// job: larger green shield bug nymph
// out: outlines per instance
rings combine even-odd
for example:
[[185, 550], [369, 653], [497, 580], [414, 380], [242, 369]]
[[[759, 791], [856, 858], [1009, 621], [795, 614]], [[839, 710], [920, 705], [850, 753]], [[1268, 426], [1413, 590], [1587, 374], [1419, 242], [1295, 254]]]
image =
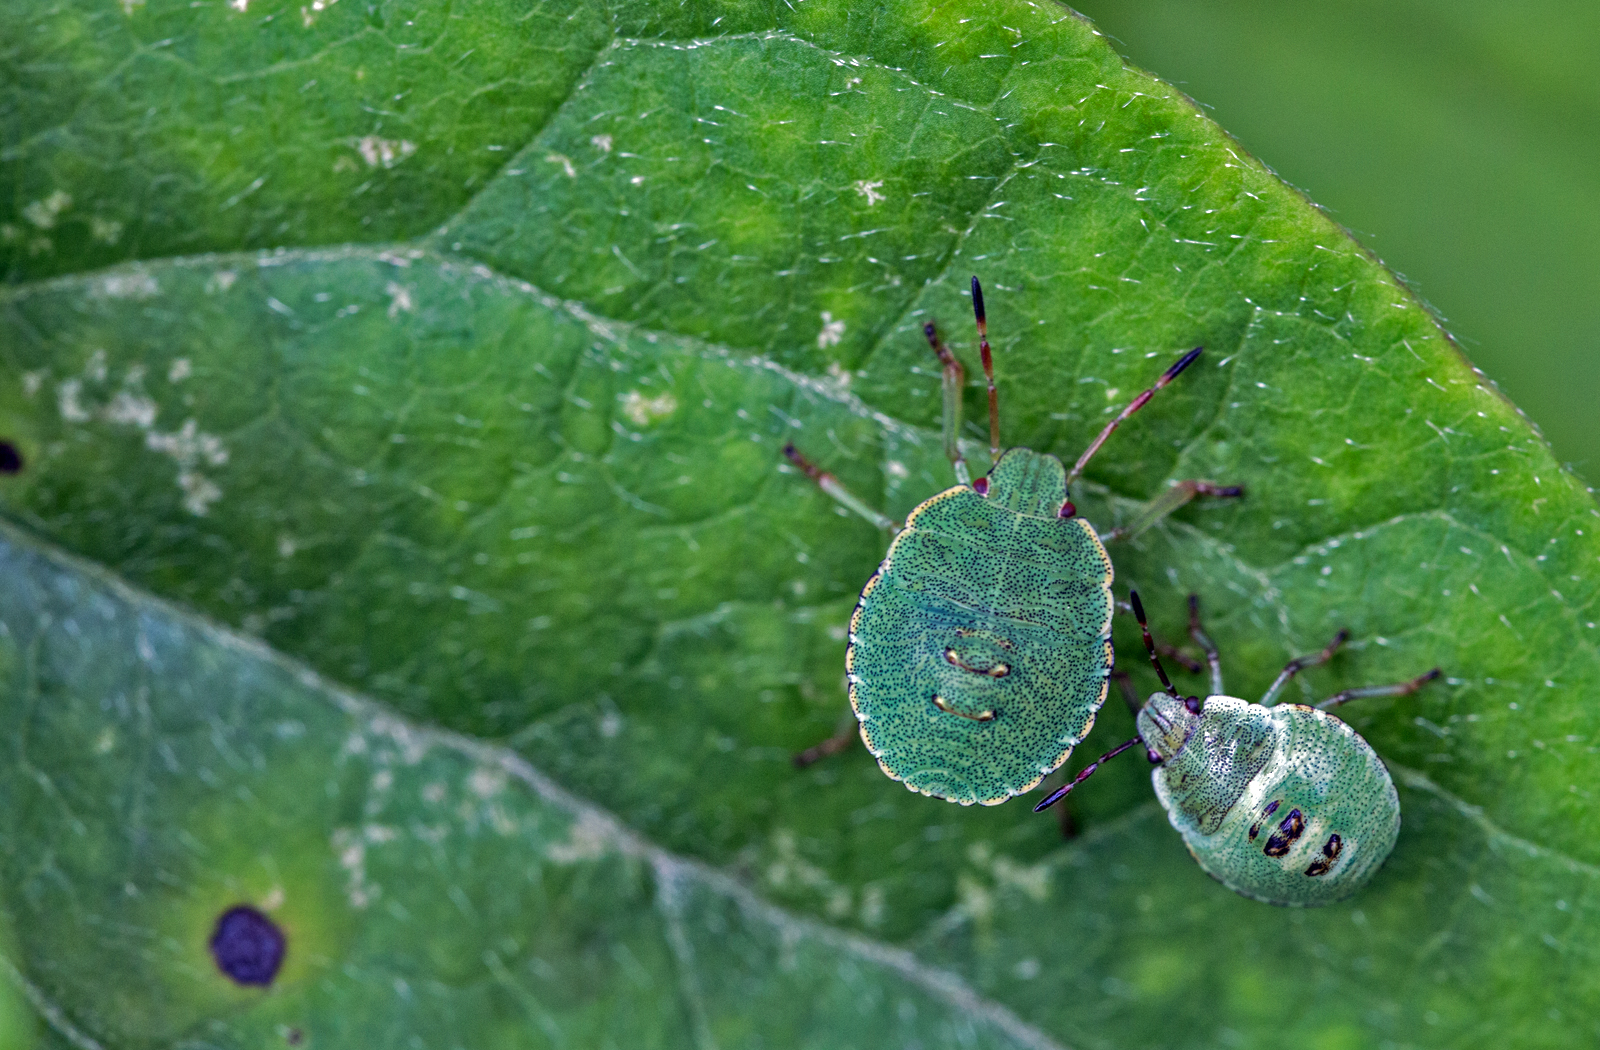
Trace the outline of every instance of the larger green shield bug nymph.
[[[1001, 455], [997, 396], [980, 283], [973, 277], [971, 292], [988, 392], [992, 468], [986, 476], [972, 480], [959, 446], [964, 370], [930, 322], [923, 331], [943, 365], [943, 441], [958, 484], [918, 505], [901, 526], [856, 498], [789, 444], [785, 455], [842, 505], [896, 534], [878, 569], [865, 584], [851, 621], [846, 663], [849, 696], [861, 738], [887, 775], [920, 793], [964, 804], [994, 805], [1033, 788], [1064, 761], [1089, 731], [1106, 695], [1113, 656], [1110, 638], [1113, 567], [1102, 540], [1137, 533], [1198, 495], [1238, 496], [1242, 490], [1193, 481], [1177, 482], [1154, 500], [1128, 527], [1103, 536], [1077, 515], [1068, 490], [1113, 431], [1196, 359], [1201, 349], [1189, 351], [1107, 425], [1069, 471], [1054, 455], [1015, 447]], [[846, 746], [853, 735], [847, 730], [796, 758], [800, 766]]]
[[1101, 757], [1035, 807], [1040, 811], [1060, 800], [1109, 758], [1141, 742], [1147, 748], [1156, 795], [1199, 866], [1229, 889], [1252, 899], [1286, 906], [1317, 906], [1341, 900], [1362, 887], [1392, 851], [1400, 826], [1400, 803], [1389, 773], [1368, 742], [1328, 710], [1353, 699], [1408, 695], [1441, 675], [1438, 669], [1397, 685], [1346, 690], [1314, 706], [1273, 703], [1284, 686], [1297, 672], [1328, 660], [1349, 635], [1342, 630], [1322, 652], [1290, 661], [1258, 704], [1224, 695], [1218, 653], [1199, 623], [1197, 598], [1190, 597], [1190, 634], [1206, 653], [1212, 676], [1212, 696], [1182, 698], [1165, 675], [1136, 592], [1130, 597], [1154, 666], [1165, 688], [1139, 706], [1131, 695], [1128, 703], [1136, 708], [1138, 736]]

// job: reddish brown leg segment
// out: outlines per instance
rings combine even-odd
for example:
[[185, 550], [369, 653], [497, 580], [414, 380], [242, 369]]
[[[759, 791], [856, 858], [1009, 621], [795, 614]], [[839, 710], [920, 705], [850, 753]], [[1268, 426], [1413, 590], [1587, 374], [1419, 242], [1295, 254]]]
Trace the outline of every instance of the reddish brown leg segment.
[[1204, 631], [1200, 623], [1198, 595], [1190, 594], [1188, 598], [1189, 616], [1188, 630], [1191, 638], [1204, 652], [1211, 671], [1211, 695], [1225, 695], [1218, 651], [1214, 643]]
[[1130, 591], [1130, 600], [1134, 614], [1140, 626], [1144, 643], [1148, 651], [1153, 666], [1166, 691], [1175, 698], [1180, 695], [1170, 681], [1160, 661], [1156, 646], [1149, 630], [1144, 609], [1136, 591]]
[[931, 347], [939, 358], [942, 366], [942, 432], [946, 455], [952, 465], [958, 484], [971, 484], [971, 479], [967, 465], [959, 446], [959, 438], [962, 425], [962, 395], [965, 384], [965, 370], [948, 346], [939, 338], [935, 324], [931, 321], [924, 324], [924, 333]]
[[1079, 458], [1067, 475], [1068, 486], [1081, 475], [1089, 462], [1120, 424], [1144, 406], [1156, 392], [1166, 386], [1202, 353], [1204, 347], [1196, 347], [1178, 360], [1161, 376], [1153, 386], [1140, 394], [1116, 417], [1106, 426]]
[[1343, 691], [1316, 705], [1319, 710], [1329, 710], [1353, 699], [1410, 695], [1429, 682], [1441, 677], [1442, 671], [1437, 667], [1428, 672], [1410, 681], [1394, 685], [1351, 689]]
[[1133, 686], [1130, 674], [1125, 671], [1114, 671], [1110, 674], [1110, 678], [1117, 682], [1120, 691], [1131, 713], [1137, 718], [1142, 705]]
[[794, 755], [792, 761], [796, 768], [803, 769], [826, 757], [837, 754], [850, 748], [860, 737], [853, 720], [851, 724], [828, 738]]
[[1141, 509], [1133, 521], [1101, 535], [1102, 542], [1111, 542], [1136, 536], [1150, 528], [1169, 515], [1197, 497], [1228, 498], [1238, 498], [1244, 495], [1243, 486], [1222, 486], [1209, 482], [1190, 479], [1175, 482]]
[[1073, 780], [1054, 791], [1035, 807], [1035, 812], [1040, 812], [1053, 805], [1073, 790], [1077, 785], [1090, 777], [1103, 763], [1135, 745], [1141, 743], [1141, 739], [1137, 736], [1101, 756], [1081, 771]]
[[809, 477], [828, 495], [848, 509], [883, 529], [896, 533], [902, 529], [901, 525], [871, 507], [848, 491], [832, 474], [823, 470], [812, 463], [789, 442], [783, 450], [785, 457]]
[[1277, 695], [1292, 678], [1304, 669], [1326, 663], [1350, 636], [1349, 631], [1341, 629], [1320, 653], [1298, 657], [1288, 663], [1260, 701], [1262, 706], [1271, 706]]

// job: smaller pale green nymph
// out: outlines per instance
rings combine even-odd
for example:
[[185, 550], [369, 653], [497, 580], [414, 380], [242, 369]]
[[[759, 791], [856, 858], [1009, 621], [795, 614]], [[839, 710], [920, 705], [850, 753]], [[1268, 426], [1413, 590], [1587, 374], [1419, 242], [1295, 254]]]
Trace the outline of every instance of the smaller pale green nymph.
[[1353, 699], [1407, 695], [1441, 675], [1438, 669], [1397, 685], [1346, 690], [1315, 706], [1273, 703], [1280, 690], [1299, 670], [1327, 661], [1349, 635], [1342, 630], [1322, 652], [1290, 661], [1258, 705], [1224, 695], [1217, 651], [1199, 624], [1197, 598], [1190, 597], [1190, 634], [1205, 651], [1212, 672], [1212, 696], [1182, 698], [1168, 679], [1157, 656], [1136, 592], [1131, 602], [1165, 691], [1152, 694], [1141, 707], [1131, 694], [1139, 735], [1096, 761], [1037, 806], [1040, 811], [1057, 802], [1108, 758], [1142, 742], [1152, 763], [1155, 793], [1201, 868], [1231, 890], [1253, 899], [1285, 906], [1318, 906], [1343, 899], [1363, 886], [1392, 851], [1400, 826], [1399, 798], [1385, 766], [1361, 735], [1326, 710]]

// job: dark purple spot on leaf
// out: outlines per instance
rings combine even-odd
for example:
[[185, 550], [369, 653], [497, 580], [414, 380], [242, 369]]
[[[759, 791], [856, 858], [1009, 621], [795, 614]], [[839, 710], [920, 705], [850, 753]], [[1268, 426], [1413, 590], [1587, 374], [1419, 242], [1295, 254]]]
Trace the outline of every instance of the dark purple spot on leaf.
[[0, 441], [0, 474], [10, 475], [19, 473], [23, 469], [24, 461], [19, 449], [11, 441]]
[[238, 984], [250, 986], [266, 986], [271, 984], [282, 964], [286, 951], [286, 939], [281, 929], [261, 912], [247, 905], [238, 905], [224, 912], [219, 918], [209, 944], [213, 956], [219, 969]]
[[1265, 855], [1272, 857], [1280, 857], [1287, 854], [1295, 841], [1302, 835], [1305, 829], [1305, 823], [1300, 809], [1292, 809], [1288, 815], [1278, 826], [1278, 830], [1270, 836], [1264, 848]]

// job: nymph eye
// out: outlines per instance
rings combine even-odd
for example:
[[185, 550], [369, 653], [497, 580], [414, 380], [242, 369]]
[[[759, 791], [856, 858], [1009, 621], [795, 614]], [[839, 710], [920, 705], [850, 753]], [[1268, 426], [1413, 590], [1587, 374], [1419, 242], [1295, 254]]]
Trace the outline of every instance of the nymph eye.
[[989, 488], [989, 483], [987, 477], [981, 477], [974, 480], [972, 484], [973, 489], [981, 496], [987, 496]]
[[1200, 714], [1202, 707], [1202, 701], [1196, 696], [1190, 696], [1185, 699], [1185, 705], [1189, 712], [1196, 715]]
[[1069, 499], [1063, 503], [1058, 516], [1063, 519], [1067, 519], [1075, 516], [1076, 512], [1075, 506]]

